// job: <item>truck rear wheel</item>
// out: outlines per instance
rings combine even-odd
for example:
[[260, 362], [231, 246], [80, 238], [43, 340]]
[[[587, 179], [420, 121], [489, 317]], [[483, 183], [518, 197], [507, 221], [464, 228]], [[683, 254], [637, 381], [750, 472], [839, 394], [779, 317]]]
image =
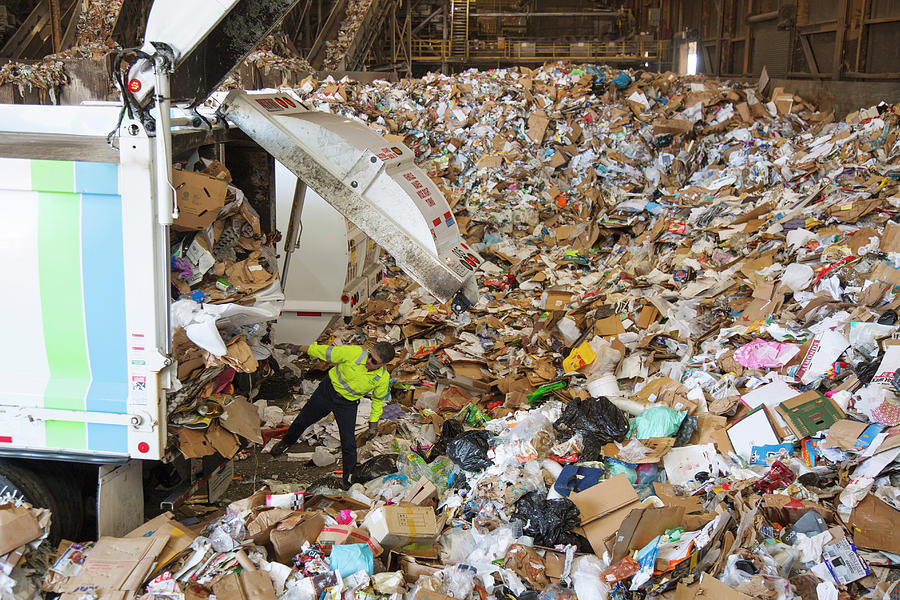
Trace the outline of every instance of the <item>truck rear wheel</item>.
[[48, 537], [49, 546], [54, 549], [61, 539], [80, 541], [84, 515], [84, 508], [81, 490], [76, 488], [70, 483], [63, 480], [53, 469], [37, 464], [22, 464], [0, 459], [0, 491], [11, 492], [36, 507], [49, 509], [52, 513], [50, 531]]

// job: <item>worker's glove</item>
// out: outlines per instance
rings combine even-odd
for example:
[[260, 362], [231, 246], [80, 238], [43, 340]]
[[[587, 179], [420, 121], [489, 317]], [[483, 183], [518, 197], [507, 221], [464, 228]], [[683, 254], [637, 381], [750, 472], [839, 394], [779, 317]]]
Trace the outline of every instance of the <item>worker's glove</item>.
[[289, 349], [292, 353], [300, 355], [306, 354], [308, 352], [309, 346], [303, 345], [298, 345], [290, 344]]
[[377, 433], [378, 423], [376, 422], [370, 422], [368, 425], [368, 433], [373, 435]]

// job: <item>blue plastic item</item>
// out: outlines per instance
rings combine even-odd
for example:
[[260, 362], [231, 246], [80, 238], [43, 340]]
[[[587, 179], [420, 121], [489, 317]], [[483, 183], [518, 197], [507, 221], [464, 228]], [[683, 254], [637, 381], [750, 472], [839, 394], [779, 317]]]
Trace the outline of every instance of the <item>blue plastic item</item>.
[[627, 88], [633, 81], [629, 75], [623, 71], [616, 77], [612, 80], [615, 85], [621, 89]]
[[597, 484], [602, 478], [604, 474], [603, 469], [573, 465], [565, 465], [554, 484], [554, 490], [562, 496], [567, 497], [573, 492], [581, 492]]
[[360, 571], [364, 571], [371, 576], [374, 569], [374, 557], [371, 548], [365, 544], [344, 544], [344, 545], [333, 545], [330, 557], [330, 565], [332, 569], [339, 571], [342, 578], [346, 578]]

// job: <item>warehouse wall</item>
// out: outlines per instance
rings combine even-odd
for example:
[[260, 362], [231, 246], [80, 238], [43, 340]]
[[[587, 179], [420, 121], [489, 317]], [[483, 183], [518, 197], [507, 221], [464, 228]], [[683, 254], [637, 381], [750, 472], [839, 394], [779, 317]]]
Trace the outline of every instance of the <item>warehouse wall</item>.
[[[759, 75], [764, 66], [771, 77], [822, 80], [895, 81], [900, 87], [900, 3], [895, 0], [682, 0], [674, 12], [663, 10], [663, 28], [671, 26], [677, 42], [697, 40], [701, 43], [701, 72], [726, 76]], [[634, 0], [636, 4], [665, 5], [664, 0]]]

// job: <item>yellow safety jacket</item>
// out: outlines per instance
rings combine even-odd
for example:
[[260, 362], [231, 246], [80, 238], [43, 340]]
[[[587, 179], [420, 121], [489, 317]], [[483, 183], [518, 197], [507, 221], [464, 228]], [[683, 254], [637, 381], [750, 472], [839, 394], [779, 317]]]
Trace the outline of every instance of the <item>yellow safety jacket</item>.
[[382, 414], [384, 404], [389, 398], [389, 389], [390, 375], [383, 366], [374, 371], [367, 371], [366, 364], [369, 354], [363, 347], [352, 345], [328, 346], [314, 343], [309, 347], [308, 356], [323, 360], [336, 364], [327, 372], [334, 388], [342, 397], [350, 401], [357, 401], [367, 393], [372, 392], [372, 404], [369, 422], [377, 422]]

